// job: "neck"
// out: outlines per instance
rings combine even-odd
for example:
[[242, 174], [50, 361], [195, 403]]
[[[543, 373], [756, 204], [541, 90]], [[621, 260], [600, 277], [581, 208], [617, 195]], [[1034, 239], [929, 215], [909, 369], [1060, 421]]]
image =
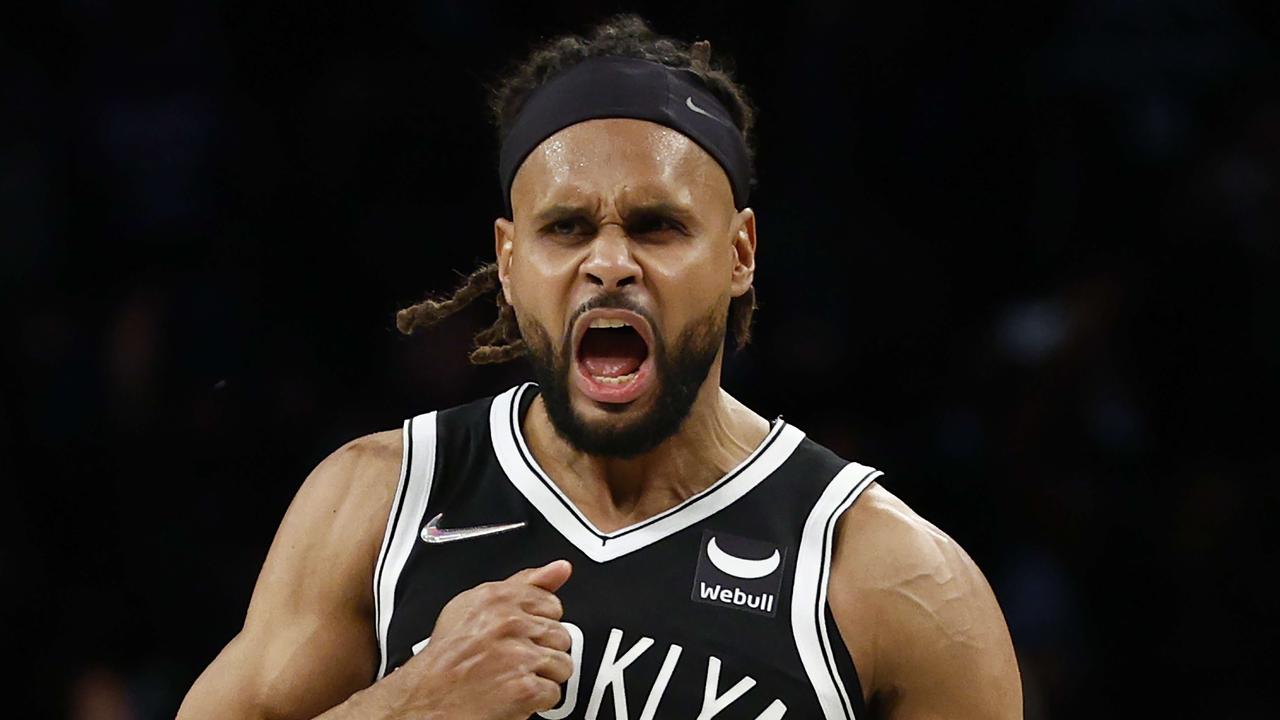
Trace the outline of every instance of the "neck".
[[647, 453], [629, 458], [599, 457], [583, 453], [566, 442], [554, 430], [540, 395], [535, 399], [521, 427], [536, 461], [587, 518], [601, 531], [610, 532], [656, 515], [700, 492], [738, 465], [762, 442], [770, 427], [768, 422], [720, 388], [720, 360], [716, 361], [699, 391], [690, 412], [678, 432]]

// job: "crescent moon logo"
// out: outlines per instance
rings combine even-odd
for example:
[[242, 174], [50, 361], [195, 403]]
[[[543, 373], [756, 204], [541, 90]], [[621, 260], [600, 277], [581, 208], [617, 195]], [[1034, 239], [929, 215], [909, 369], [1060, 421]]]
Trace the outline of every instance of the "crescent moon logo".
[[765, 577], [775, 572], [780, 565], [781, 557], [779, 552], [776, 548], [770, 557], [757, 560], [741, 558], [728, 554], [717, 545], [716, 538], [712, 537], [706, 549], [708, 559], [717, 568], [727, 574], [744, 579], [756, 579]]

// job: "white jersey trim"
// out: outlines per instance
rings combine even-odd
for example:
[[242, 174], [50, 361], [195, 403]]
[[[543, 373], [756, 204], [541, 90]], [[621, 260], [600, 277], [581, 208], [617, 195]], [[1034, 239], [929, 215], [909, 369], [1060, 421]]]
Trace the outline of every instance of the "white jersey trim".
[[388, 519], [388, 523], [374, 576], [375, 620], [380, 656], [377, 678], [383, 678], [388, 662], [388, 632], [395, 608], [395, 591], [401, 573], [415, 544], [429, 498], [434, 474], [436, 446], [436, 412], [431, 412], [406, 421], [404, 432], [404, 450], [402, 462], [401, 477]]
[[830, 571], [834, 530], [837, 521], [869, 484], [883, 473], [857, 463], [850, 463], [834, 477], [815, 504], [805, 523], [797, 556], [791, 607], [791, 619], [794, 639], [804, 668], [814, 689], [826, 720], [855, 720], [852, 703], [836, 665], [829, 638], [825, 612]]
[[587, 520], [538, 465], [530, 452], [520, 431], [518, 415], [521, 397], [532, 384], [526, 383], [508, 390], [495, 398], [490, 407], [490, 424], [493, 447], [504, 473], [521, 494], [571, 543], [594, 561], [603, 563], [641, 549], [711, 516], [747, 494], [788, 459], [805, 436], [803, 432], [779, 419], [755, 451], [730, 472], [701, 492], [659, 515], [609, 533], [602, 532]]

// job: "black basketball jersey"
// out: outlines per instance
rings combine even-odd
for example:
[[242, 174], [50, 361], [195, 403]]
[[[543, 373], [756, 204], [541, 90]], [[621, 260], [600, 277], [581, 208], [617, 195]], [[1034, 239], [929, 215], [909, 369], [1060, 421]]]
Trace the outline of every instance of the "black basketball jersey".
[[[866, 716], [857, 674], [826, 603], [834, 527], [839, 517], [880, 473], [868, 467], [843, 460], [779, 418], [750, 457], [709, 487], [660, 515], [606, 534], [595, 528], [541, 470], [521, 435], [521, 422], [538, 389], [527, 383], [492, 398], [412, 418], [405, 423], [402, 471], [374, 575], [377, 637], [381, 653], [379, 679], [426, 647], [439, 611], [454, 596], [481, 583], [504, 579], [519, 570], [563, 558], [573, 562], [573, 575], [559, 592], [575, 670], [558, 707], [539, 715], [551, 719], [755, 718], [818, 718], [851, 720]], [[443, 529], [523, 522], [517, 530], [446, 543], [423, 542], [427, 523], [441, 513]]]

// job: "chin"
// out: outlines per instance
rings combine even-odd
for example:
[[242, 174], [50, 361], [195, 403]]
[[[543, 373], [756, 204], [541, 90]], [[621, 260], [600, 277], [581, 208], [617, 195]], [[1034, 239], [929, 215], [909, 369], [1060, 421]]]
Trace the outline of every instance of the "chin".
[[[575, 389], [570, 389], [563, 405], [553, 397], [547, 397], [547, 409], [556, 432], [574, 448], [589, 455], [625, 459], [641, 455], [653, 449], [677, 430], [682, 418], [674, 418], [664, 413], [656, 395], [651, 395], [626, 403], [610, 403], [593, 400]], [[554, 395], [557, 389], [547, 388]]]

